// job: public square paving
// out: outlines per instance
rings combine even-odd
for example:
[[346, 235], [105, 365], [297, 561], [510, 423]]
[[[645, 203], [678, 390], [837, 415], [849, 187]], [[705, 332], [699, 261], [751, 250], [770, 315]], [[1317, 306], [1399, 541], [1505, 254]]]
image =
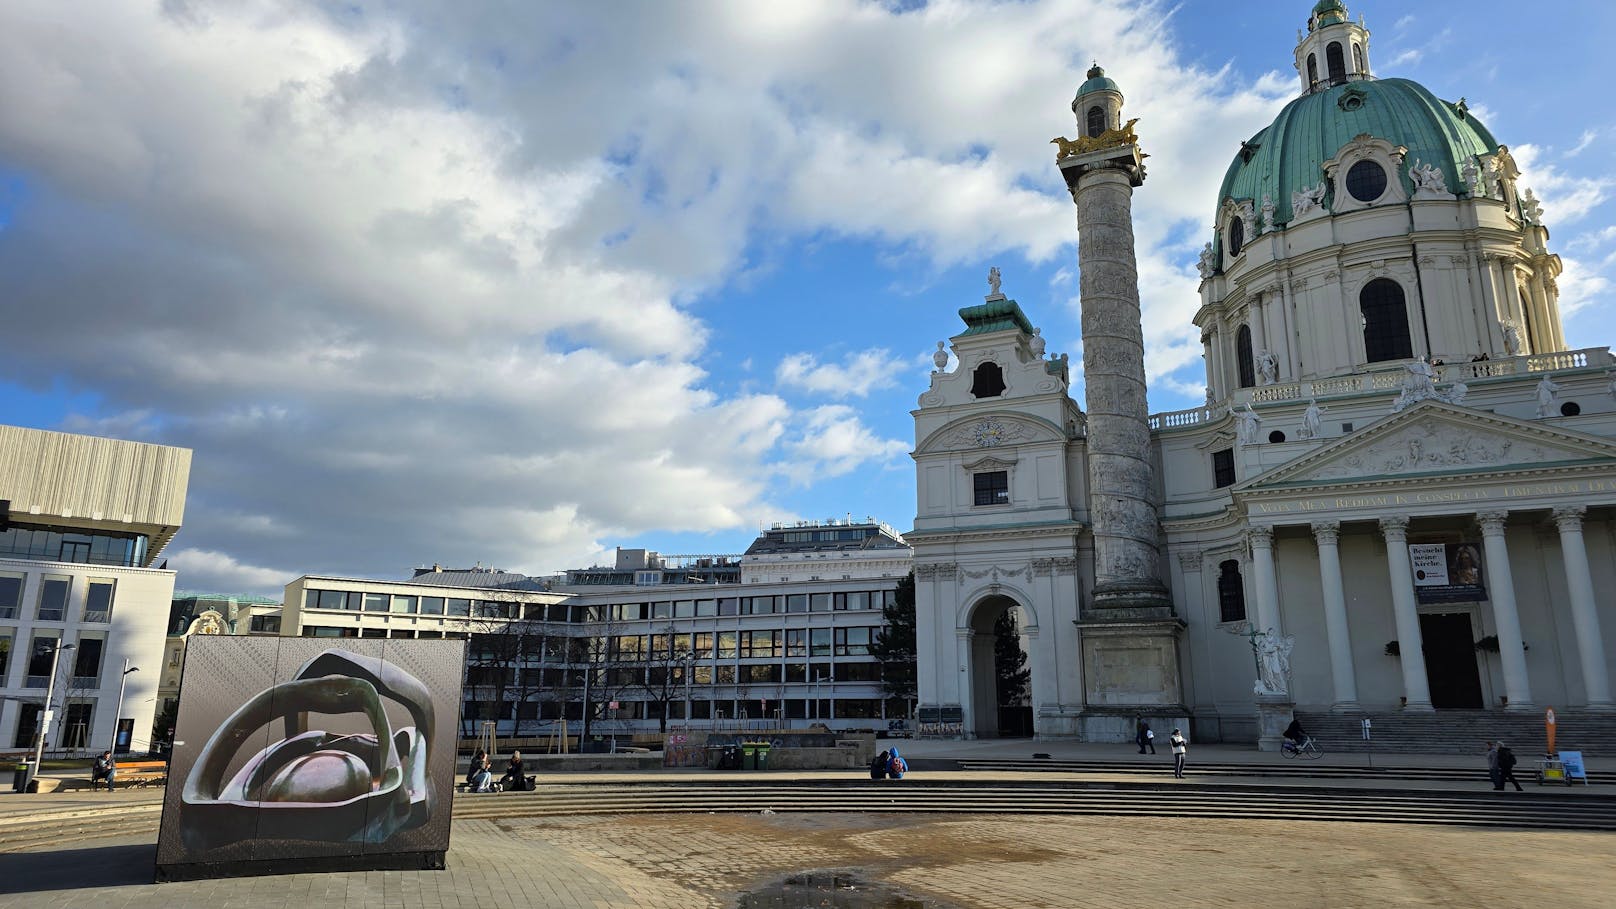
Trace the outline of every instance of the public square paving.
[[1609, 906], [1616, 887], [1616, 834], [1374, 824], [1126, 817], [881, 815], [872, 814], [687, 814], [455, 821], [448, 871], [327, 874], [150, 884], [154, 834], [121, 840], [87, 840], [58, 849], [0, 855], [0, 907], [216, 907], [220, 909], [360, 907], [649, 907], [725, 909], [784, 875], [812, 869], [850, 869], [870, 884], [886, 884], [919, 902], [856, 904], [956, 909], [983, 907], [1050, 907], [1054, 909], [1148, 905], [1215, 907], [1545, 906], [1560, 909]]

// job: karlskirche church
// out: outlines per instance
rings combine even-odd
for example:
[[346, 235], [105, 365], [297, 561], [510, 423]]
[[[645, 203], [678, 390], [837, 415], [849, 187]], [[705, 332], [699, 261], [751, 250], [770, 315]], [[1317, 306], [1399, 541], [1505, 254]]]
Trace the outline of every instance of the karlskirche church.
[[987, 299], [959, 311], [965, 327], [935, 357], [938, 367], [914, 411], [917, 509], [914, 533], [921, 729], [942, 735], [989, 736], [1003, 732], [994, 664], [994, 622], [1012, 611], [1031, 673], [1030, 714], [1037, 737], [1130, 740], [1140, 719], [1201, 741], [1251, 742], [1272, 749], [1291, 717], [1356, 738], [1363, 718], [1380, 728], [1470, 718], [1492, 729], [1542, 727], [1545, 709], [1612, 729], [1610, 667], [1616, 651], [1616, 364], [1607, 348], [1566, 349], [1555, 284], [1562, 267], [1532, 191], [1521, 183], [1509, 150], [1459, 101], [1444, 101], [1420, 84], [1374, 73], [1369, 30], [1337, 0], [1316, 3], [1293, 51], [1299, 96], [1233, 152], [1216, 198], [1206, 200], [1214, 228], [1199, 256], [1200, 306], [1193, 319], [1205, 347], [1206, 403], [1184, 411], [1148, 412], [1131, 203], [1147, 183], [1148, 111], [1137, 134], [1121, 88], [1096, 65], [1071, 102], [1078, 138], [1055, 140], [1056, 168], [1074, 199], [1079, 246], [1084, 401], [1071, 398], [1068, 358], [1047, 353], [1041, 333], [991, 274]]

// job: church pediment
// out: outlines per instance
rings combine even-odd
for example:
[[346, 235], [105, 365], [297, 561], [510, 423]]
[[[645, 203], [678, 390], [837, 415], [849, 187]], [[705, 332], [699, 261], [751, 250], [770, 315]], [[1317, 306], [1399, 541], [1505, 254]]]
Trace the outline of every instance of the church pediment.
[[1425, 401], [1298, 459], [1238, 484], [1235, 491], [1260, 491], [1358, 481], [1517, 470], [1551, 465], [1616, 463], [1616, 445], [1600, 438], [1434, 401]]
[[1032, 417], [995, 414], [983, 416], [975, 416], [951, 422], [928, 436], [917, 448], [916, 453], [958, 450], [993, 450], [1021, 444], [1061, 440], [1064, 436], [1059, 429], [1046, 421]]

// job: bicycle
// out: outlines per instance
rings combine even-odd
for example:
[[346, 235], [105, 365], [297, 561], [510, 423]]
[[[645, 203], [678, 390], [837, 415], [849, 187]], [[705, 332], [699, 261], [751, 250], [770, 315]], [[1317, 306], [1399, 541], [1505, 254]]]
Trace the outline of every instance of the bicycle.
[[1302, 745], [1297, 745], [1287, 739], [1282, 742], [1281, 752], [1284, 757], [1289, 758], [1316, 759], [1323, 757], [1324, 750], [1317, 740], [1309, 736], [1304, 738]]

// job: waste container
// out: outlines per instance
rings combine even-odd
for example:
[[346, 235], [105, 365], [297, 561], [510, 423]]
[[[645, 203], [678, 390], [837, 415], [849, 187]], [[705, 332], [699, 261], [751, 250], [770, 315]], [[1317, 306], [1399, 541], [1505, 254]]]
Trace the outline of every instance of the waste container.
[[742, 742], [743, 765], [743, 769], [750, 770], [755, 770], [759, 769], [758, 757], [759, 751], [759, 743], [755, 742]]
[[709, 745], [705, 747], [706, 757], [706, 764], [709, 769], [725, 769], [725, 754], [727, 750], [726, 746], [718, 745]]
[[767, 742], [760, 742], [757, 744], [756, 757], [756, 770], [769, 770], [769, 756], [772, 745]]
[[24, 761], [13, 764], [13, 791], [19, 793], [28, 791], [33, 773], [32, 763]]

